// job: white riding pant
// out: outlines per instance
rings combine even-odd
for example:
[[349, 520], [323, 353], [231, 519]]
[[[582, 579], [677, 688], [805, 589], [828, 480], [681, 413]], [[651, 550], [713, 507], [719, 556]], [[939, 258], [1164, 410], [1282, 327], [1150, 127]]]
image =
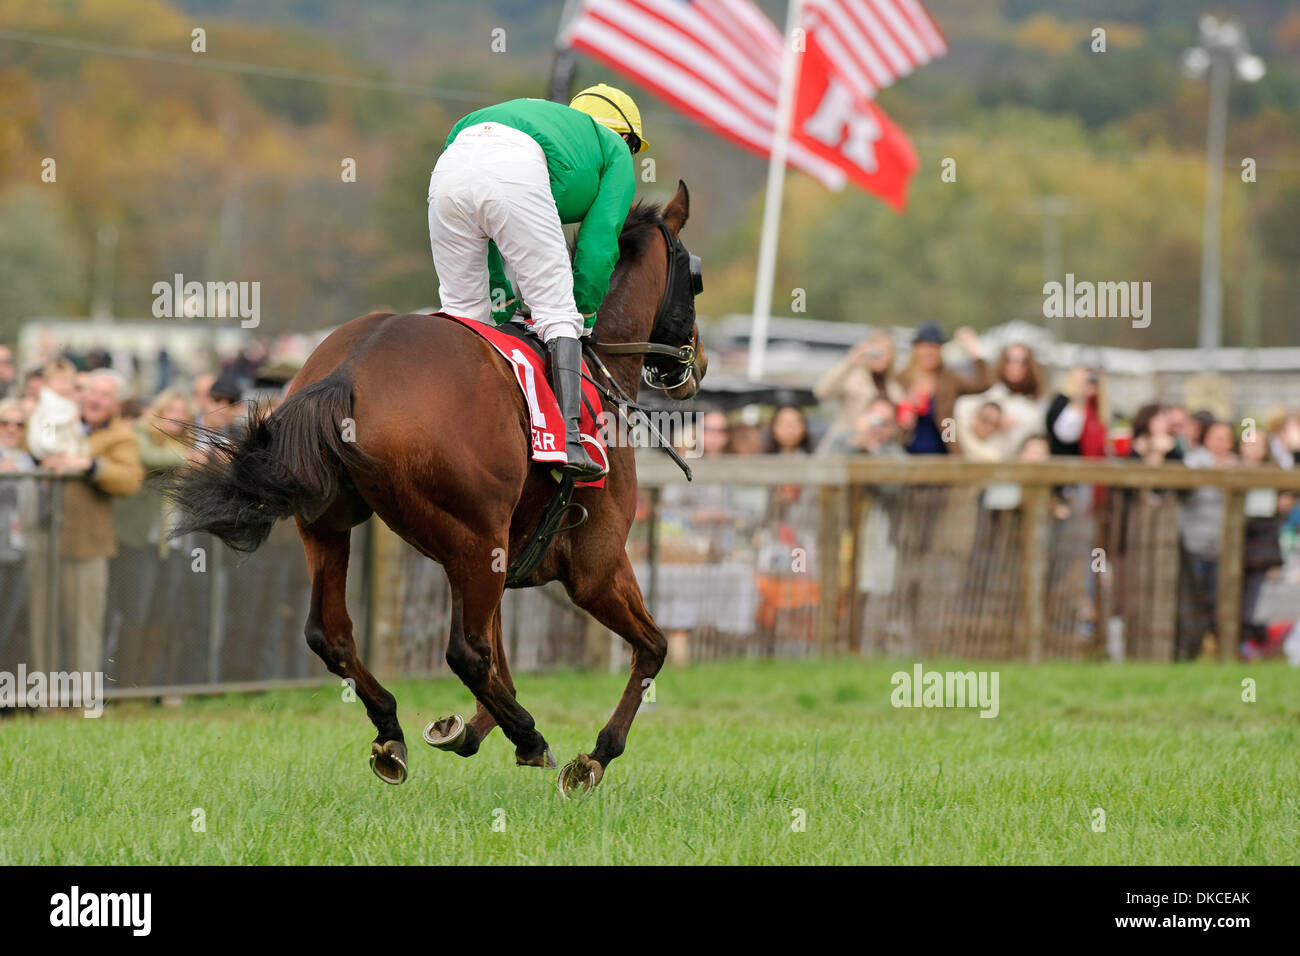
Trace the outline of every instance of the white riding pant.
[[491, 322], [488, 240], [494, 241], [513, 275], [516, 292], [531, 308], [534, 327], [546, 343], [558, 336], [578, 338], [583, 329], [583, 318], [575, 306], [572, 268], [558, 211], [551, 192], [548, 166], [542, 147], [526, 133], [498, 123], [484, 123], [464, 128], [438, 159], [430, 180], [428, 196], [429, 229], [432, 253], [439, 279], [439, 292], [442, 311], [484, 322]]

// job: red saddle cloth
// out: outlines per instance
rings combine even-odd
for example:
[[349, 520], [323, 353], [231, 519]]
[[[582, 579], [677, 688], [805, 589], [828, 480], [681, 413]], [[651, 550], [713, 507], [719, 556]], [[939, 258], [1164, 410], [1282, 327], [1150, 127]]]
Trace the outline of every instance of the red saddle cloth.
[[[535, 350], [527, 346], [515, 336], [499, 331], [495, 326], [442, 312], [430, 314], [457, 322], [486, 339], [511, 366], [529, 409], [531, 426], [531, 459], [550, 466], [565, 463], [565, 427], [558, 403], [550, 386], [545, 363]], [[600, 397], [593, 384], [584, 377], [582, 383], [585, 401], [581, 403], [580, 428], [582, 439], [593, 459], [608, 467], [608, 453], [592, 410], [602, 409]], [[576, 484], [586, 487], [603, 487], [604, 477], [596, 481]]]

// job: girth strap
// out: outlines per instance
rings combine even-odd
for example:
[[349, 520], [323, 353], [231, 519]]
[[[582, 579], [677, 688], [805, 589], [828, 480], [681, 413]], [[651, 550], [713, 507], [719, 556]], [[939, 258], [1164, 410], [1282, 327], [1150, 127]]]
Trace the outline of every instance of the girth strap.
[[[562, 477], [535, 530], [525, 546], [506, 572], [505, 588], [529, 587], [528, 581], [540, 565], [548, 551], [553, 537], [563, 532], [575, 529], [585, 523], [589, 514], [583, 505], [570, 503], [575, 483], [573, 477], [568, 475]], [[564, 525], [559, 524], [571, 506], [581, 513], [577, 521]]]

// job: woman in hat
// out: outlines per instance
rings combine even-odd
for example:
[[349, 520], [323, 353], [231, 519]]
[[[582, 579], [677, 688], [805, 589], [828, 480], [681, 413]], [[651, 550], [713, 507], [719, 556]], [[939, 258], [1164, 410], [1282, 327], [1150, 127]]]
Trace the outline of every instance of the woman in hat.
[[972, 329], [964, 327], [957, 330], [954, 336], [974, 362], [974, 377], [967, 378], [946, 367], [942, 360], [943, 331], [936, 322], [924, 322], [917, 328], [908, 362], [898, 379], [908, 394], [899, 414], [904, 426], [911, 426], [911, 436], [905, 448], [911, 454], [942, 454], [959, 451], [959, 437], [953, 418], [954, 405], [958, 396], [983, 392], [993, 384], [992, 374], [982, 356], [978, 338]]

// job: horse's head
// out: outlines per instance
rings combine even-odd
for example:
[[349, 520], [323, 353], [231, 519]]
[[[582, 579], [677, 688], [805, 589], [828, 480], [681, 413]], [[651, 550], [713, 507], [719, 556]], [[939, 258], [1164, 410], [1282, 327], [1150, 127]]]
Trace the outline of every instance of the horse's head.
[[610, 290], [602, 304], [597, 349], [610, 355], [642, 354], [642, 378], [647, 385], [664, 390], [668, 396], [678, 401], [695, 395], [709, 364], [696, 325], [694, 297], [703, 289], [699, 258], [688, 253], [678, 236], [689, 215], [689, 194], [685, 183], [679, 181], [678, 191], [664, 208], [639, 202], [630, 212], [620, 236], [620, 262], [612, 277]]

